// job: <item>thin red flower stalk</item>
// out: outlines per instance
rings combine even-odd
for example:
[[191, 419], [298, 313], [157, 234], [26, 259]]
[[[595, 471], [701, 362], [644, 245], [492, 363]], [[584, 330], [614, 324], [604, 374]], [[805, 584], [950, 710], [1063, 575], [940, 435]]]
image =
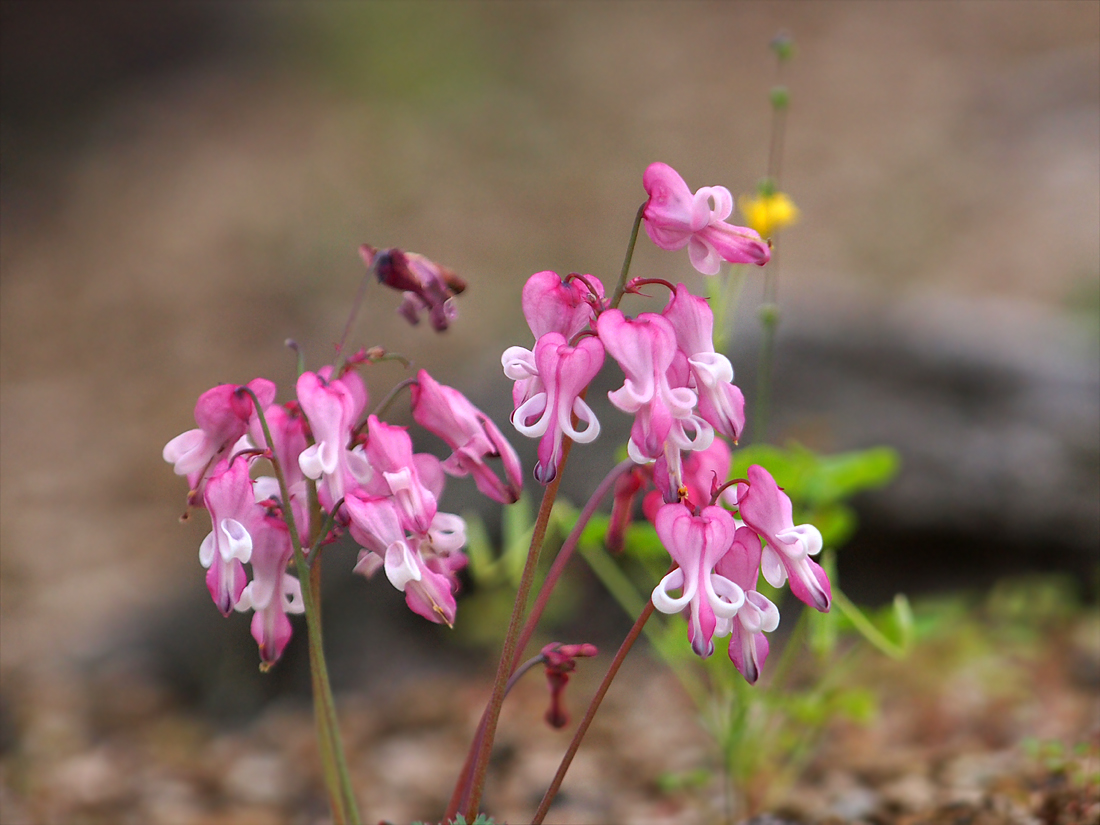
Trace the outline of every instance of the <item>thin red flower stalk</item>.
[[645, 624], [655, 610], [651, 600], [647, 604], [622, 643], [590, 703], [583, 718], [579, 724], [555, 775], [531, 821], [531, 825], [541, 825], [558, 791], [576, 753], [604, 697], [627, 655], [641, 633]]
[[[626, 459], [610, 471], [593, 493], [562, 546], [545, 578], [517, 641], [512, 666], [514, 673], [506, 688], [506, 694], [519, 675], [535, 661], [541, 661], [539, 656], [517, 668], [516, 663], [530, 640], [553, 591], [575, 549], [586, 526], [617, 479], [634, 465], [632, 460]], [[474, 758], [483, 737], [487, 716], [487, 710], [482, 716], [462, 769], [444, 820], [454, 817], [460, 807], [467, 801], [470, 784], [470, 775]]]
[[[518, 634], [534, 578], [551, 511], [562, 476], [560, 469], [565, 465], [572, 443], [567, 437], [564, 442], [559, 471], [546, 488], [534, 528], [525, 566], [517, 592], [494, 683], [494, 688], [487, 707], [485, 729], [471, 771], [469, 794], [465, 808], [466, 821], [472, 821], [477, 815], [486, 778], [489, 759], [502, 706], [507, 681], [512, 672]], [[459, 783], [465, 778], [460, 776]]]

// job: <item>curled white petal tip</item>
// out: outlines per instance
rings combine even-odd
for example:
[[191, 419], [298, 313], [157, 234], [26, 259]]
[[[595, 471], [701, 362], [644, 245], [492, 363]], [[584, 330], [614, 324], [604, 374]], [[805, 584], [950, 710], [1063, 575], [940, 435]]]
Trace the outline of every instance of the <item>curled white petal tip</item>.
[[252, 538], [247, 529], [237, 519], [227, 518], [221, 521], [220, 528], [227, 541], [219, 543], [220, 552], [223, 560], [227, 562], [233, 559], [248, 563], [251, 557], [253, 543]]
[[301, 591], [301, 584], [298, 579], [288, 574], [284, 574], [283, 589], [283, 607], [285, 612], [293, 614], [301, 614], [305, 612], [305, 606]]
[[323, 473], [323, 469], [319, 454], [320, 450], [320, 445], [315, 444], [306, 448], [299, 456], [299, 466], [304, 475], [308, 478], [315, 480], [320, 479]]
[[786, 543], [783, 549], [784, 554], [793, 559], [802, 558], [820, 553], [823, 547], [823, 539], [819, 530], [809, 523], [795, 526], [777, 533], [775, 537]]
[[404, 540], [392, 543], [386, 550], [384, 565], [387, 577], [393, 586], [398, 590], [404, 592], [409, 582], [417, 582], [421, 580], [422, 574], [411, 551]]
[[200, 545], [199, 556], [200, 563], [203, 568], [209, 569], [213, 562], [216, 551], [216, 541], [214, 532], [212, 531], [206, 535]]
[[681, 612], [691, 601], [694, 595], [694, 587], [687, 588], [680, 597], [672, 597], [669, 591], [684, 587], [684, 575], [683, 570], [679, 568], [665, 575], [652, 592], [651, 599], [656, 610], [669, 615]]

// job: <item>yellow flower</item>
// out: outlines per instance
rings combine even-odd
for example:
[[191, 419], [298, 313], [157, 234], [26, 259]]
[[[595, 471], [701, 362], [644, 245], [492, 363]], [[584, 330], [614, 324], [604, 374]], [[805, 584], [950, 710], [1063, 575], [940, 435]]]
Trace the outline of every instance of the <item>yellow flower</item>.
[[786, 194], [781, 192], [775, 192], [770, 194], [751, 197], [743, 196], [739, 199], [738, 206], [745, 218], [747, 225], [759, 233], [761, 237], [768, 238], [778, 230], [796, 222], [800, 214], [798, 209]]

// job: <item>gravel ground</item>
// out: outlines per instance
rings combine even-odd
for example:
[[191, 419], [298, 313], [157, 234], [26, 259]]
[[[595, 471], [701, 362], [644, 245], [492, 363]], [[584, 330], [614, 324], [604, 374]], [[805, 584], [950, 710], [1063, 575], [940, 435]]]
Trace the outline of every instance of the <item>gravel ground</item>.
[[[768, 825], [783, 822], [949, 823], [1083, 825], [1100, 816], [1100, 624], [1093, 609], [1069, 619], [1006, 633], [968, 620], [919, 644], [908, 659], [897, 662], [857, 649], [848, 680], [875, 695], [877, 711], [863, 723], [833, 720], [805, 768], [789, 779], [761, 774], [748, 790], [755, 803], [739, 805], [730, 819]], [[139, 673], [119, 672], [93, 679], [69, 672], [39, 684], [5, 684], [3, 757], [0, 761], [0, 811], [4, 825], [31, 823], [121, 823], [177, 825], [316, 823], [328, 822], [308, 705], [287, 697], [268, 704], [252, 720], [224, 723], [175, 701], [166, 685]], [[573, 766], [549, 821], [553, 823], [715, 823], [727, 820], [710, 737], [672, 674], [641, 651], [619, 676]], [[366, 822], [403, 823], [440, 816], [485, 695], [488, 678], [440, 677], [410, 681], [371, 695], [345, 694], [338, 698], [353, 779]], [[569, 731], [554, 731], [542, 722], [548, 696], [541, 677], [533, 673], [515, 690], [505, 709], [485, 805], [501, 823], [529, 819], [567, 743]], [[576, 718], [593, 688], [598, 669], [582, 667], [566, 699]]]

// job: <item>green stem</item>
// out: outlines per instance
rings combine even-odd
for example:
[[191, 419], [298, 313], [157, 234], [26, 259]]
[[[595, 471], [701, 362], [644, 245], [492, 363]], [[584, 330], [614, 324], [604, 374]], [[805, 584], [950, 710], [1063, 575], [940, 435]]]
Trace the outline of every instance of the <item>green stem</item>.
[[[492, 694], [486, 710], [486, 721], [484, 734], [478, 748], [471, 775], [469, 795], [465, 809], [466, 821], [472, 821], [477, 815], [486, 778], [488, 763], [503, 702], [507, 682], [512, 672], [518, 635], [537, 568], [538, 561], [554, 502], [572, 443], [569, 439], [565, 439], [562, 458], [556, 475], [546, 488], [534, 527], [525, 565], [517, 592], [497, 671]], [[465, 777], [459, 776], [460, 783]]]
[[725, 354], [732, 330], [729, 318], [731, 309], [738, 305], [744, 281], [743, 265], [728, 266], [726, 273], [719, 278], [708, 278], [705, 282], [714, 319], [713, 338], [715, 351]]
[[[292, 544], [295, 565], [300, 583], [307, 628], [315, 715], [323, 774], [336, 825], [359, 825], [360, 820], [341, 741], [323, 648], [320, 618], [320, 606], [317, 592], [319, 583], [311, 574], [311, 566], [305, 557], [293, 516], [290, 496], [284, 473], [272, 449], [271, 460], [280, 489], [283, 514]], [[264, 413], [255, 394], [246, 388], [252, 399], [267, 445], [274, 444]], [[319, 564], [312, 565], [320, 572]]]
[[[834, 587], [832, 595], [833, 603], [867, 641], [884, 654], [895, 659], [902, 659], [908, 654], [910, 640], [904, 630], [900, 643], [895, 643], [882, 633], [867, 617], [843, 592]], [[908, 602], [902, 597], [903, 610], [908, 610]], [[897, 599], [894, 604], [899, 604]]]
[[381, 417], [396, 398], [402, 390], [417, 383], [417, 378], [408, 378], [395, 385], [381, 402], [376, 407], [371, 414], [377, 417]]
[[[767, 443], [770, 408], [775, 335], [779, 320], [778, 306], [773, 302], [765, 302], [758, 311], [762, 326], [762, 331], [757, 380], [755, 411], [753, 424], [752, 441], [759, 443]], [[775, 257], [769, 266], [775, 265]], [[773, 273], [769, 272], [766, 277]]]
[[613, 309], [617, 308], [623, 297], [634, 250], [640, 227], [648, 201], [640, 206], [636, 215], [620, 274], [609, 306]]
[[375, 269], [373, 265], [368, 267], [357, 289], [340, 342], [337, 347], [336, 357], [331, 374], [333, 379], [340, 376], [342, 367], [347, 357], [346, 349], [347, 341], [356, 318], [362, 306], [371, 276], [375, 274]]
[[654, 605], [650, 600], [645, 606], [618, 650], [575, 733], [554, 777], [541, 802], [530, 825], [541, 825], [556, 795], [576, 753], [605, 695], [627, 655], [641, 633], [646, 623], [654, 611]]
[[[753, 440], [758, 443], [766, 443], [770, 411], [772, 371], [774, 358], [774, 341], [779, 318], [777, 294], [779, 267], [777, 237], [771, 240], [771, 259], [764, 272], [764, 297], [759, 313], [763, 329], [758, 375]], [[773, 95], [771, 129], [767, 175], [774, 192], [778, 191], [786, 126], [787, 100], [784, 96], [782, 105], [778, 105]], [[782, 76], [784, 65], [790, 56], [778, 51], [777, 78]]]

